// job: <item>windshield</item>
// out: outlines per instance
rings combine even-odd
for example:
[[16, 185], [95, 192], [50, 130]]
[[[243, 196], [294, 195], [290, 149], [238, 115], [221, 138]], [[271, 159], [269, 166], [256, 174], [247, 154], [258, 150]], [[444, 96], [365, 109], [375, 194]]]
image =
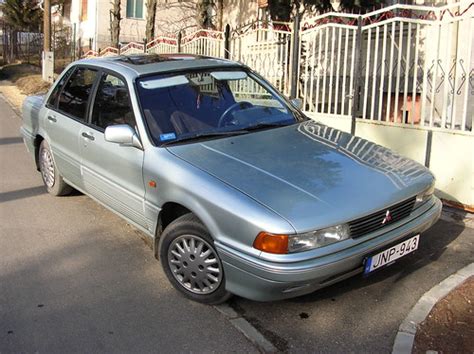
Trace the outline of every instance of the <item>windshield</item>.
[[224, 70], [207, 70], [189, 73], [177, 73], [156, 75], [138, 80], [137, 89], [144, 116], [154, 141], [159, 145], [188, 140], [194, 140], [198, 138], [228, 136], [233, 133], [242, 134], [259, 129], [296, 123], [297, 119], [281, 97], [251, 73], [243, 70]]

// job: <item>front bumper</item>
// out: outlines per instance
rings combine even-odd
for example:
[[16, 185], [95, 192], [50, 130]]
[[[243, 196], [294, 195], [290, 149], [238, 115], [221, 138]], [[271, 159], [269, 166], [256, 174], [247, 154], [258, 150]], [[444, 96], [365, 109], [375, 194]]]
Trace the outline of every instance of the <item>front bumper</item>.
[[416, 211], [408, 218], [399, 222], [391, 230], [376, 236], [370, 234], [361, 238], [359, 243], [334, 253], [329, 253], [320, 257], [292, 263], [283, 263], [271, 262], [240, 253], [224, 245], [215, 243], [223, 263], [226, 279], [226, 289], [232, 293], [256, 301], [272, 301], [304, 295], [350, 277], [363, 271], [363, 261], [367, 256], [385, 248], [391, 244], [408, 236], [420, 233], [426, 230], [436, 222], [441, 214], [442, 204], [438, 198], [434, 197], [432, 202]]

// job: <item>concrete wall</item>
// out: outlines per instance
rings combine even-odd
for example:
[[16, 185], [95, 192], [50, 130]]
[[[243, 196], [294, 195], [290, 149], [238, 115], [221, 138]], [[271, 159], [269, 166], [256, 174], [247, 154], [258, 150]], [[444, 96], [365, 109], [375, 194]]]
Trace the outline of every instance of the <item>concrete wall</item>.
[[225, 27], [228, 23], [232, 29], [236, 28], [250, 21], [254, 21], [257, 19], [258, 9], [257, 0], [223, 0], [224, 9], [223, 14], [223, 27]]
[[[70, 10], [70, 18], [71, 24], [76, 24], [76, 38], [81, 41], [81, 47], [87, 47], [91, 38], [92, 40], [92, 49], [96, 50], [103, 49], [110, 45], [111, 38], [110, 33], [110, 11], [112, 7], [111, 0], [88, 0], [87, 16], [87, 20], [81, 21], [80, 15], [81, 13], [81, 1], [77, 0], [72, 0]], [[121, 42], [137, 41], [142, 41], [145, 36], [146, 16], [146, 6], [144, 6], [143, 19], [136, 19], [126, 18], [126, 0], [122, 0], [121, 9], [121, 13], [122, 17], [120, 39]]]
[[[474, 209], [474, 134], [470, 132], [449, 132], [438, 129], [432, 129], [432, 136], [429, 163], [429, 167], [436, 177], [437, 181], [436, 188], [436, 194], [442, 198], [469, 206]], [[389, 148], [424, 165], [428, 148], [428, 129], [423, 128], [388, 124], [375, 122], [368, 120], [357, 119], [356, 135]], [[339, 117], [319, 115], [308, 113], [310, 117], [327, 125], [350, 133], [351, 121], [350, 117], [344, 116]]]

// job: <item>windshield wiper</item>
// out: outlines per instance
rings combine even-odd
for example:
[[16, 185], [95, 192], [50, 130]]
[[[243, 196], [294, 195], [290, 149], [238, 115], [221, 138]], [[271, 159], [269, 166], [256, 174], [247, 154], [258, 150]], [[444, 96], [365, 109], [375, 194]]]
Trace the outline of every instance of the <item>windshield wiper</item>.
[[198, 133], [194, 135], [190, 136], [181, 137], [176, 139], [161, 143], [160, 145], [161, 147], [170, 145], [175, 143], [192, 141], [210, 137], [221, 137], [219, 136], [225, 137], [237, 135], [245, 134], [249, 131], [245, 130], [237, 130], [239, 131], [235, 131], [213, 132], [208, 132]]
[[294, 123], [280, 123], [282, 122], [276, 123], [267, 122], [264, 122], [248, 126], [244, 128], [244, 129], [248, 131], [261, 129], [278, 127], [287, 126], [292, 124]]

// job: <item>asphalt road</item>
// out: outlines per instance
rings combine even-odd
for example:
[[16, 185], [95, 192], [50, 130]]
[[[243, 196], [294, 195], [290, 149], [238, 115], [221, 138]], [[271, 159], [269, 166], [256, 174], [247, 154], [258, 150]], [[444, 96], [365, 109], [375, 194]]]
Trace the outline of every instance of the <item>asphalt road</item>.
[[87, 197], [77, 193], [72, 196], [56, 198], [46, 194], [40, 176], [19, 135], [20, 119], [1, 98], [0, 100], [0, 349], [0, 353], [39, 352], [55, 353], [86, 352], [257, 352], [247, 339], [239, 332], [214, 308], [189, 301], [178, 295], [168, 282], [159, 264], [154, 258], [151, 249], [141, 240], [139, 233], [119, 218]]
[[[0, 352], [147, 352], [151, 351], [252, 352], [256, 349], [213, 308], [186, 301], [172, 289], [148, 246], [140, 238], [140, 234], [119, 218], [83, 195], [55, 198], [46, 194], [32, 160], [27, 154], [18, 132], [20, 120], [0, 98], [0, 160], [1, 168], [0, 193]], [[419, 252], [368, 278], [357, 277], [306, 296], [282, 302], [258, 303], [235, 297], [230, 305], [251, 322], [281, 351], [298, 352], [358, 352], [389, 353], [399, 325], [422, 294], [451, 274], [474, 260], [474, 229], [441, 220], [429, 231], [422, 235]]]

